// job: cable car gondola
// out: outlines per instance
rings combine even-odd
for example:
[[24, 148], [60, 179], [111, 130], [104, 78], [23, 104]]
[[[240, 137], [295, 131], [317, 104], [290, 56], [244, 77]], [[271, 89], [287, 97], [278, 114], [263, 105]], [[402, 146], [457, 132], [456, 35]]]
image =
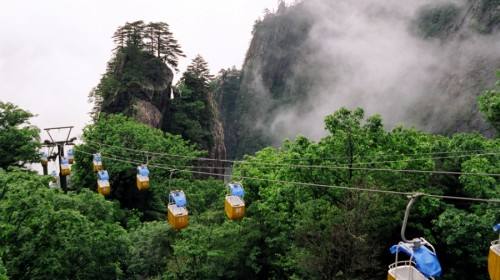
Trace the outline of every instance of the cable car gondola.
[[229, 183], [228, 186], [228, 195], [226, 195], [225, 200], [224, 206], [225, 212], [229, 219], [234, 220], [238, 220], [244, 217], [245, 211], [245, 203], [243, 199], [244, 195], [244, 189], [240, 183]]
[[67, 153], [67, 157], [69, 164], [73, 164], [74, 162], [74, 152], [72, 148], [70, 149], [69, 149]]
[[48, 154], [46, 152], [42, 152], [41, 154], [40, 152], [40, 161], [42, 165], [43, 166], [47, 166], [48, 162]]
[[186, 208], [187, 202], [185, 194], [182, 190], [175, 190], [170, 192], [169, 196], [168, 215], [168, 222], [174, 229], [179, 230], [186, 227], [188, 224], [188, 212]]
[[51, 177], [51, 181], [54, 183], [56, 183], [58, 178], [57, 174], [55, 170], [52, 170], [51, 175], [50, 173]]
[[[490, 248], [488, 258], [488, 269], [490, 277], [491, 280], [500, 280], [500, 236], [499, 234], [499, 239], [492, 242]], [[494, 232], [500, 232], [500, 223], [493, 227]]]
[[104, 196], [108, 196], [110, 194], [111, 190], [110, 185], [108, 172], [105, 170], [99, 170], [97, 174], [98, 177], [97, 182], [97, 189], [100, 194]]
[[149, 171], [146, 165], [144, 164], [137, 167], [137, 172], [136, 181], [137, 189], [140, 191], [145, 190], [149, 188]]
[[[415, 238], [411, 240], [406, 239], [405, 234], [406, 227], [410, 210], [414, 202], [421, 194], [416, 194], [411, 196], [405, 212], [405, 214], [401, 232], [402, 241], [390, 248], [391, 253], [396, 255], [395, 262], [389, 266], [387, 280], [428, 280], [441, 275], [441, 267], [434, 248], [430, 243], [423, 238]], [[403, 253], [409, 256], [409, 260], [403, 261], [399, 261], [399, 253]]]
[[68, 159], [64, 157], [61, 158], [60, 168], [61, 168], [60, 172], [62, 176], [67, 176], [71, 174], [71, 171]]
[[97, 154], [93, 154], [93, 168], [94, 172], [95, 172], [99, 171], [103, 169], [102, 160], [101, 154], [99, 153], [95, 153]]

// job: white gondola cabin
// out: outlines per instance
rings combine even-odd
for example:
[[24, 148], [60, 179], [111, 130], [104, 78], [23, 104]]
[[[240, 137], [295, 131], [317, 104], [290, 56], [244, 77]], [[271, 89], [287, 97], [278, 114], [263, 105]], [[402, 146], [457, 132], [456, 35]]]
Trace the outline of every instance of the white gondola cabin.
[[149, 171], [146, 165], [143, 164], [143, 165], [137, 167], [136, 184], [139, 191], [145, 190], [149, 188]]
[[108, 196], [109, 195], [111, 191], [109, 179], [109, 175], [107, 171], [105, 170], [99, 170], [97, 173], [98, 178], [97, 181], [97, 189], [100, 194], [104, 196]]
[[[500, 237], [499, 235], [499, 239], [492, 242], [490, 248], [488, 258], [488, 270], [490, 277], [491, 280], [500, 280]], [[496, 232], [500, 231], [500, 224], [498, 224], [493, 228]]]
[[188, 226], [188, 211], [186, 208], [187, 202], [185, 194], [182, 190], [175, 190], [170, 192], [169, 197], [169, 201], [167, 218], [169, 223], [174, 229], [179, 230]]
[[244, 195], [244, 189], [240, 183], [229, 183], [228, 186], [228, 193], [225, 198], [224, 208], [225, 212], [229, 219], [234, 220], [238, 220], [242, 218], [245, 214], [245, 203], [243, 199]]

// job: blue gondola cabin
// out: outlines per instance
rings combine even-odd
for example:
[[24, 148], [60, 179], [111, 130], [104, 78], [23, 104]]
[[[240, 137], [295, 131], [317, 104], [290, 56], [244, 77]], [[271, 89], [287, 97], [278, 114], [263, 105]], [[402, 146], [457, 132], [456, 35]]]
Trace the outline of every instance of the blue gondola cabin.
[[71, 171], [68, 159], [63, 157], [62, 159], [61, 157], [60, 170], [60, 174], [63, 176], [67, 176], [71, 174]]
[[179, 230], [188, 226], [188, 212], [186, 208], [187, 202], [186, 197], [183, 191], [180, 190], [170, 191], [169, 197], [169, 201], [167, 218], [169, 223], [174, 229]]
[[100, 153], [97, 153], [93, 155], [93, 168], [94, 172], [95, 172], [99, 171], [103, 169], [102, 158]]
[[228, 186], [228, 193], [225, 198], [224, 208], [225, 212], [229, 219], [234, 220], [238, 220], [242, 218], [245, 214], [245, 203], [243, 199], [244, 195], [244, 189], [240, 183], [229, 183]]
[[111, 190], [110, 185], [108, 172], [105, 170], [99, 170], [97, 173], [97, 178], [98, 176], [97, 183], [97, 189], [100, 194], [104, 196], [108, 196], [110, 194]]
[[[425, 280], [432, 279], [441, 275], [441, 266], [437, 257], [434, 249], [431, 244], [426, 241], [422, 238], [419, 238], [421, 241], [419, 246], [415, 246], [415, 244], [411, 243], [400, 242], [390, 248], [391, 253], [396, 255], [396, 261], [390, 265], [387, 278], [389, 280]], [[409, 260], [400, 261], [399, 257], [400, 252], [408, 256]]]
[[139, 191], [146, 190], [149, 188], [149, 171], [146, 165], [142, 165], [137, 167], [137, 171], [136, 182], [137, 188]]

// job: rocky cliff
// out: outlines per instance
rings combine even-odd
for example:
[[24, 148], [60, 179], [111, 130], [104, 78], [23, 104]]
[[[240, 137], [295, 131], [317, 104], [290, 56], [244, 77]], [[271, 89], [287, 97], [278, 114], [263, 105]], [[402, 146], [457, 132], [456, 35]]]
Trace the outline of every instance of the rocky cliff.
[[[158, 128], [164, 131], [185, 136], [178, 128], [183, 127], [180, 122], [191, 123], [196, 119], [203, 119], [210, 131], [206, 133], [209, 138], [198, 143], [196, 138], [191, 139], [187, 137], [191, 142], [198, 145], [200, 149], [207, 149], [210, 156], [219, 159], [225, 159], [224, 131], [220, 121], [218, 110], [212, 93], [201, 97], [207, 104], [207, 109], [202, 111], [204, 115], [192, 116], [191, 120], [178, 118], [179, 108], [189, 107], [192, 102], [198, 102], [194, 100], [184, 100], [172, 85], [173, 73], [166, 63], [156, 56], [147, 51], [141, 50], [131, 45], [117, 50], [114, 57], [109, 64], [107, 71], [96, 88], [92, 91], [91, 96], [95, 102], [94, 116], [98, 117], [98, 113], [120, 113], [131, 117], [152, 127]], [[211, 171], [221, 171], [216, 163]], [[193, 93], [193, 96], [204, 95], [204, 92], [197, 95]], [[190, 127], [184, 128], [191, 131]]]
[[169, 108], [172, 85], [173, 73], [170, 68], [159, 59], [151, 54], [130, 48], [119, 51], [108, 72], [108, 76], [112, 77], [112, 83], [115, 83], [115, 89], [108, 94], [103, 98], [100, 112], [111, 113], [122, 113], [132, 117], [141, 122], [156, 128], [163, 128], [168, 121], [169, 117]]
[[239, 156], [259, 149], [266, 145], [279, 143], [283, 138], [303, 134], [316, 139], [324, 135], [322, 118], [340, 107], [362, 107], [370, 114], [381, 114], [389, 128], [402, 124], [444, 134], [460, 131], [479, 131], [488, 135], [491, 131], [477, 110], [476, 99], [481, 92], [495, 83], [495, 70], [500, 68], [500, 0], [457, 1], [453, 0], [427, 1], [331, 1], [307, 0], [288, 7], [282, 2], [276, 12], [268, 13], [255, 24], [252, 39], [242, 70], [238, 93], [223, 96], [235, 100], [232, 116], [224, 115], [226, 129], [234, 139], [225, 137], [230, 156]]

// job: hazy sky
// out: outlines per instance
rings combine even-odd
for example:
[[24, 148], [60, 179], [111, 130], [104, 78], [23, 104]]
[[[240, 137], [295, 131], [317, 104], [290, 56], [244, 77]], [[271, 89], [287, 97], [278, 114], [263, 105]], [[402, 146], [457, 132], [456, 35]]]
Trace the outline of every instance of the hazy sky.
[[76, 135], [80, 134], [80, 130], [89, 120], [90, 105], [87, 101], [88, 93], [99, 81], [111, 56], [113, 45], [111, 37], [116, 28], [128, 21], [142, 20], [167, 22], [188, 57], [181, 60], [181, 73], [193, 57], [199, 53], [208, 61], [212, 73], [217, 73], [219, 69], [234, 66], [240, 67], [251, 38], [251, 32], [254, 21], [263, 14], [265, 8], [272, 10], [277, 6], [277, 0], [137, 0], [107, 0], [103, 1], [91, 0], [46, 0], [17, 1], [0, 0], [0, 100], [12, 102], [38, 115], [31, 122], [41, 128], [65, 125], [74, 125], [77, 129]]

